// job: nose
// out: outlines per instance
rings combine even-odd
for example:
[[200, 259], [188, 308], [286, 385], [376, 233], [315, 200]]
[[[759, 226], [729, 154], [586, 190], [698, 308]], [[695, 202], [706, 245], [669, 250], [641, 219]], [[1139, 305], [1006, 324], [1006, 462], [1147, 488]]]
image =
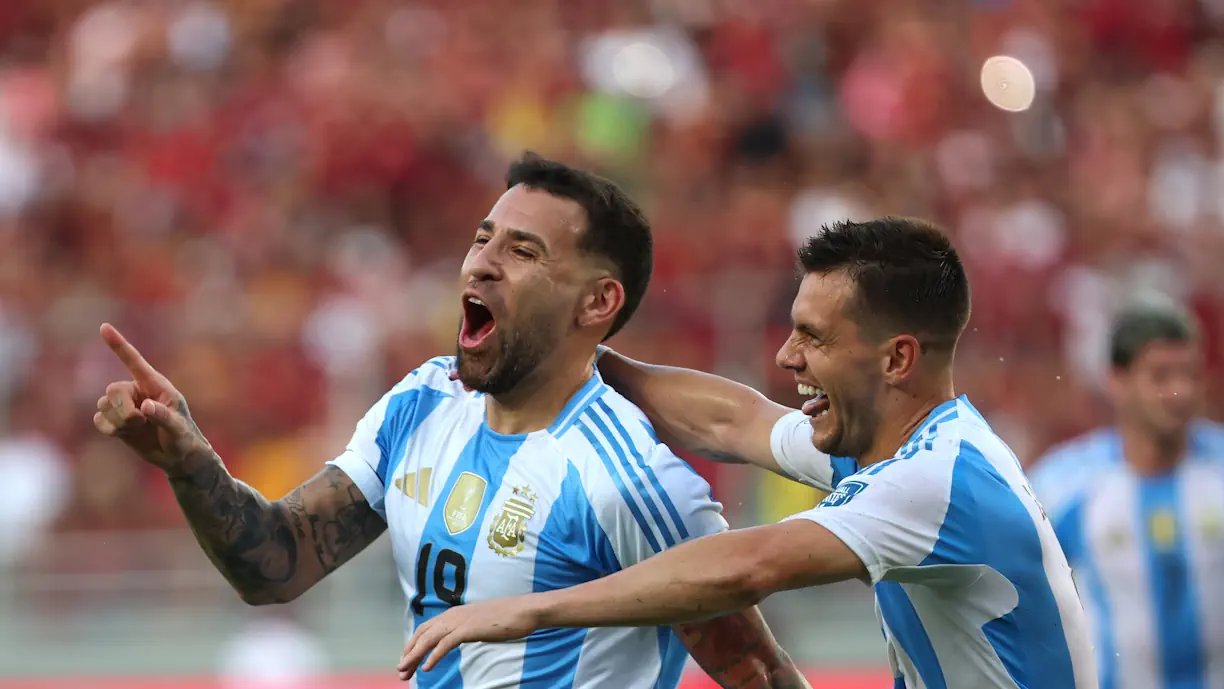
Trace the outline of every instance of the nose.
[[776, 354], [775, 359], [776, 365], [782, 369], [794, 371], [801, 371], [804, 367], [804, 363], [801, 355], [798, 350], [794, 345], [793, 337], [788, 337]]
[[483, 245], [474, 246], [465, 265], [465, 272], [468, 278], [474, 280], [500, 280], [503, 273], [503, 266], [501, 258], [501, 250], [498, 244], [498, 239], [494, 238]]

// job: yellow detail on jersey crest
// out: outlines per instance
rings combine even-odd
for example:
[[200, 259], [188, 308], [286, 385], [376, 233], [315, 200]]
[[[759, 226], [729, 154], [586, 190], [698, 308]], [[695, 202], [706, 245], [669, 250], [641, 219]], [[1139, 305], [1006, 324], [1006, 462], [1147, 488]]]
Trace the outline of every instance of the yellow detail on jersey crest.
[[1149, 522], [1149, 534], [1156, 547], [1162, 549], [1169, 549], [1176, 540], [1177, 534], [1176, 516], [1168, 510], [1160, 510], [1151, 515]]
[[423, 506], [429, 506], [429, 485], [433, 468], [425, 468], [420, 471], [419, 486], [419, 497], [417, 488], [418, 484], [416, 472], [409, 473], [395, 479], [394, 484], [397, 489], [402, 491], [409, 498], [414, 499]]
[[448, 531], [452, 535], [456, 535], [470, 528], [478, 515], [481, 507], [487, 486], [487, 480], [475, 474], [468, 472], [463, 472], [458, 478], [444, 506], [444, 521]]
[[488, 546], [500, 556], [510, 557], [518, 554], [524, 547], [527, 531], [527, 523], [535, 513], [536, 496], [529, 486], [513, 487], [512, 494], [503, 504], [501, 512], [492, 522], [488, 535]]

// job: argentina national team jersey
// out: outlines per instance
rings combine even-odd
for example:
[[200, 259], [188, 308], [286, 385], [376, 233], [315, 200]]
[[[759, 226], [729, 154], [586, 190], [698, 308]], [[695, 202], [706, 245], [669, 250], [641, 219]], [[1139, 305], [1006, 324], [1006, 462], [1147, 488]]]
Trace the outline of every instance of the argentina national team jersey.
[[1165, 476], [1140, 477], [1125, 464], [1119, 434], [1112, 429], [1098, 431], [1055, 448], [1033, 470], [1033, 485], [1046, 507], [1077, 578], [1093, 628], [1103, 689], [1224, 689], [1224, 475], [1224, 426], [1198, 421], [1191, 427], [1187, 457]]
[[798, 411], [782, 418], [773, 430], [773, 452], [782, 469], [797, 479], [831, 493], [815, 508], [788, 518], [808, 519], [830, 530], [860, 557], [869, 573], [897, 687], [908, 689], [1096, 689], [1096, 674], [1086, 624], [1066, 560], [1015, 456], [963, 396], [937, 407], [893, 458], [859, 470], [852, 459], [825, 456], [812, 446], [809, 419]]
[[[711, 499], [709, 485], [657, 440], [643, 413], [603, 383], [597, 373], [577, 392], [549, 429], [518, 435], [495, 434], [485, 423], [485, 398], [448, 379], [454, 357], [431, 359], [388, 393], [362, 418], [346, 451], [333, 462], [353, 479], [374, 509], [386, 519], [403, 590], [408, 600], [406, 633], [456, 604], [570, 587], [618, 571], [682, 541], [727, 529], [720, 505]], [[416, 673], [416, 687], [456, 689], [608, 687], [673, 689], [678, 684], [688, 654], [669, 627], [539, 630], [521, 642], [464, 644], [430, 672]]]

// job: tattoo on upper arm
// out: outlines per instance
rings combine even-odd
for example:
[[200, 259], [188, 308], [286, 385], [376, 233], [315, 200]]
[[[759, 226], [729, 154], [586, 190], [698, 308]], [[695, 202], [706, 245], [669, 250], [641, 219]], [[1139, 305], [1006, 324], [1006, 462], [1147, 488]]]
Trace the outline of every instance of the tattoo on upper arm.
[[326, 491], [341, 493], [335, 498], [340, 504], [332, 514], [311, 513], [303, 499], [304, 487], [299, 487], [282, 500], [298, 537], [312, 544], [315, 556], [324, 573], [329, 573], [353, 557], [385, 531], [386, 523], [368, 504], [360, 490], [343, 471], [333, 466], [328, 466], [311, 482], [322, 481]]
[[756, 608], [751, 610], [704, 622], [676, 626], [675, 630], [693, 657], [708, 675], [726, 689], [800, 689], [808, 686], [785, 652], [778, 646]]

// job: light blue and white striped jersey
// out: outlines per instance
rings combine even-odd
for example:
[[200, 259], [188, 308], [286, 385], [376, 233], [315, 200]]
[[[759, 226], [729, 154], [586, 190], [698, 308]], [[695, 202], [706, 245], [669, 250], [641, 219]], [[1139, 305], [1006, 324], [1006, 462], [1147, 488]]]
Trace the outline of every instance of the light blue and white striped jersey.
[[1093, 629], [1102, 689], [1224, 689], [1224, 426], [1201, 421], [1191, 426], [1187, 457], [1167, 476], [1139, 477], [1124, 461], [1119, 434], [1113, 429], [1100, 430], [1056, 447], [1031, 470], [1034, 488], [1047, 509], [1079, 585]]
[[[359, 423], [347, 450], [333, 462], [351, 477], [376, 511], [386, 519], [402, 586], [409, 601], [405, 633], [456, 604], [572, 587], [628, 567], [684, 540], [728, 528], [706, 482], [658, 440], [642, 412], [602, 382], [596, 371], [548, 429], [520, 435], [500, 435], [485, 425], [485, 397], [448, 378], [454, 357], [430, 359], [384, 396]], [[416, 687], [456, 689], [610, 687], [673, 689], [678, 684], [688, 653], [669, 627], [542, 630], [519, 642], [465, 644], [431, 671], [416, 674]]]
[[797, 479], [831, 493], [817, 507], [787, 519], [806, 518], [830, 530], [860, 557], [869, 573], [897, 687], [908, 689], [1096, 689], [1096, 676], [1085, 616], [1060, 546], [1013, 453], [963, 396], [935, 408], [895, 457], [859, 470], [852, 459], [825, 456], [812, 446], [810, 420], [799, 411], [783, 417], [773, 428], [773, 453], [784, 471]]

